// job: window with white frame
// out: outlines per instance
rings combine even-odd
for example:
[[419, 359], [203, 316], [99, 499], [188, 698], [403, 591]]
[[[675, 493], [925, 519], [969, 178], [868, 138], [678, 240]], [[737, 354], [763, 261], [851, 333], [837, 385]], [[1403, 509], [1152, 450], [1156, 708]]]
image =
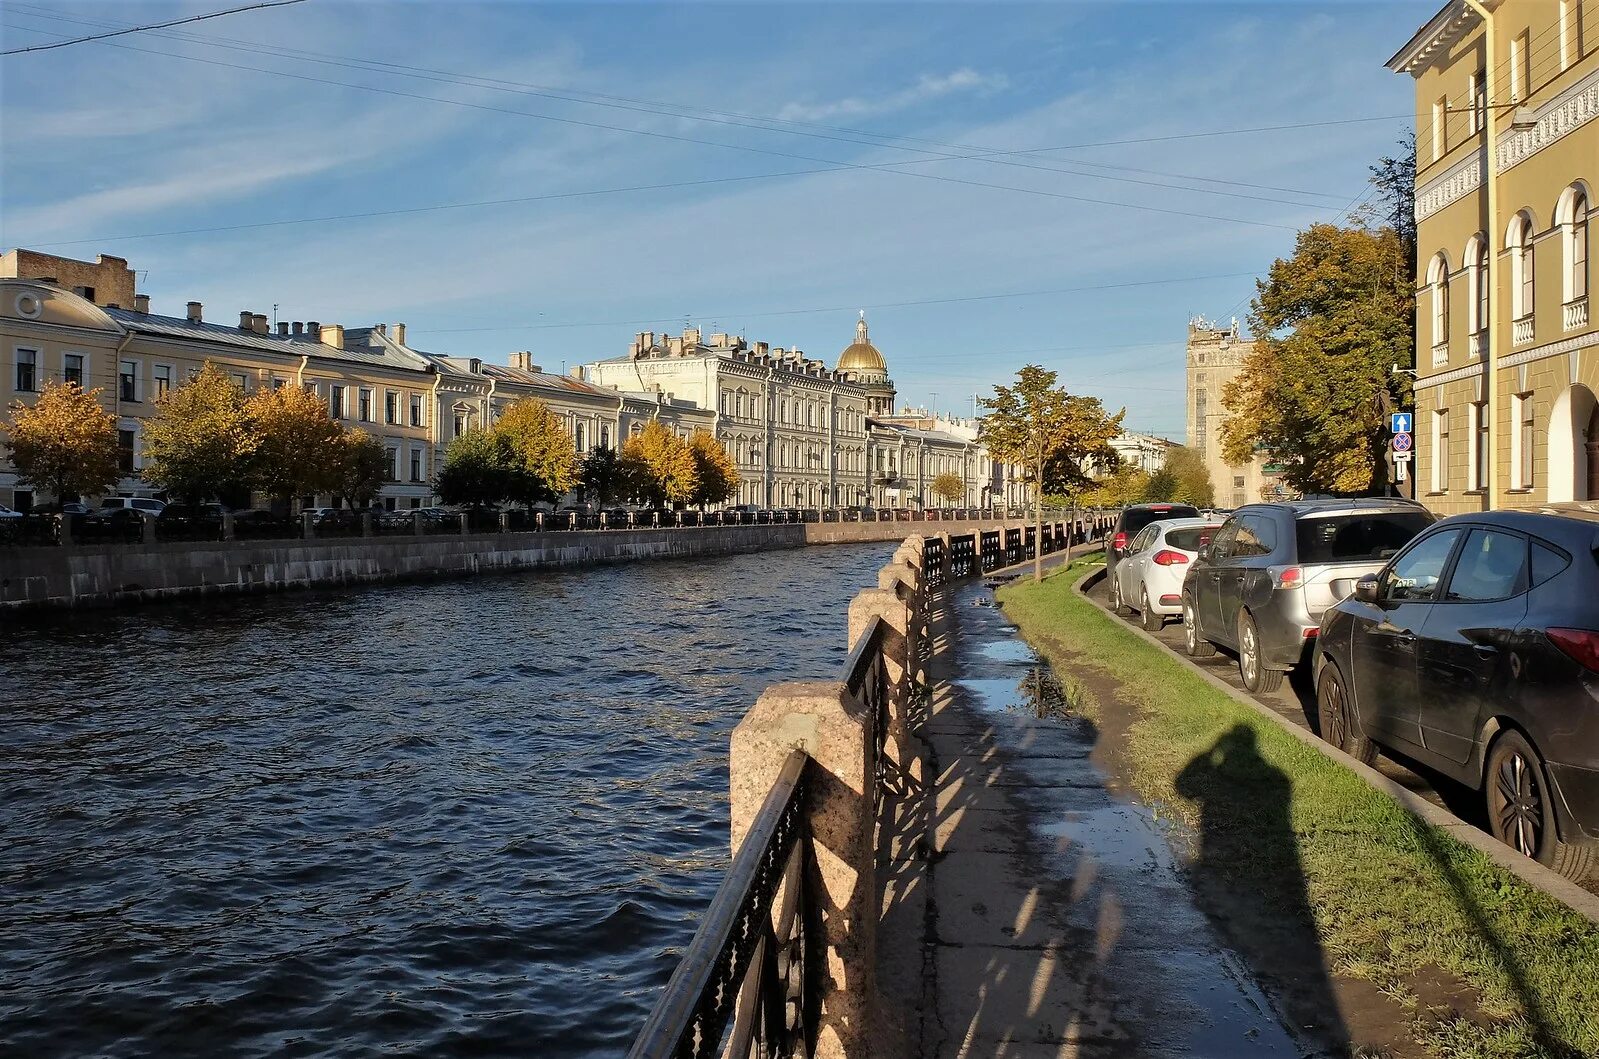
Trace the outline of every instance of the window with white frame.
[[330, 382], [328, 403], [330, 417], [341, 420], [345, 416], [346, 400], [345, 393], [347, 388], [342, 384]]
[[1434, 412], [1431, 428], [1431, 459], [1432, 463], [1431, 492], [1442, 493], [1448, 491], [1449, 441], [1448, 408], [1440, 408]]
[[586, 450], [586, 442], [587, 434], [586, 423], [577, 419], [574, 423], [574, 434], [575, 448], [578, 453], [584, 453]]
[[1588, 296], [1589, 242], [1589, 204], [1586, 192], [1581, 186], [1572, 186], [1564, 195], [1558, 220], [1561, 225], [1564, 248], [1564, 264], [1563, 302], [1576, 302]]
[[1510, 438], [1510, 456], [1511, 488], [1516, 489], [1530, 489], [1533, 485], [1533, 434], [1534, 428], [1531, 392], [1512, 395], [1510, 401], [1511, 416], [1513, 427]]
[[422, 449], [413, 446], [410, 450], [410, 482], [419, 483], [424, 480], [423, 473], [424, 469]]
[[1468, 407], [1468, 428], [1470, 435], [1468, 457], [1468, 490], [1479, 491], [1486, 489], [1488, 455], [1488, 417], [1486, 411], [1486, 404], [1482, 402], [1473, 402]]
[[1488, 324], [1489, 307], [1488, 266], [1488, 247], [1486, 239], [1480, 232], [1467, 248], [1471, 305], [1470, 331], [1474, 334], [1483, 332]]
[[372, 409], [374, 392], [372, 388], [363, 387], [358, 390], [358, 419], [362, 422], [372, 422], [373, 407]]
[[65, 353], [63, 361], [63, 382], [73, 384], [81, 388], [85, 381], [85, 355], [78, 353]]
[[399, 478], [399, 448], [395, 445], [387, 445], [385, 449], [387, 468], [386, 479], [390, 482], [397, 482]]
[[155, 398], [159, 399], [169, 393], [172, 387], [172, 381], [173, 369], [171, 365], [157, 364], [152, 369], [155, 392]]
[[422, 395], [413, 393], [410, 397], [410, 426], [419, 427], [425, 426], [424, 403]]
[[1510, 243], [1512, 271], [1513, 316], [1517, 321], [1533, 316], [1535, 303], [1534, 278], [1535, 270], [1534, 257], [1533, 224], [1529, 216], [1524, 213], [1518, 215], [1514, 221]]
[[1449, 336], [1449, 272], [1447, 258], [1441, 252], [1432, 259], [1429, 271], [1429, 282], [1431, 286], [1432, 314], [1432, 342], [1435, 347], [1448, 344]]
[[385, 423], [390, 424], [399, 424], [399, 394], [392, 390], [385, 390], [384, 394], [385, 404]]
[[138, 366], [136, 362], [131, 360], [124, 360], [119, 363], [118, 381], [119, 385], [119, 399], [124, 402], [138, 402], [139, 398], [138, 389]]

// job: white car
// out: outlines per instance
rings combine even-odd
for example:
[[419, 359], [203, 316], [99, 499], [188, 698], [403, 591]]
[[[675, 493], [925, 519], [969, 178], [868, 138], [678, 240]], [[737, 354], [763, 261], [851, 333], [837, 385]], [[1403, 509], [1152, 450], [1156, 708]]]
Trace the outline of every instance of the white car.
[[0, 505], [0, 519], [19, 519], [23, 517], [22, 513], [15, 511], [4, 505]]
[[164, 501], [151, 498], [123, 496], [111, 496], [102, 498], [99, 511], [106, 512], [121, 509], [135, 510], [144, 513], [159, 515], [167, 506]]
[[1203, 518], [1183, 518], [1151, 522], [1129, 542], [1122, 557], [1109, 576], [1110, 603], [1115, 613], [1123, 615], [1137, 610], [1143, 629], [1153, 632], [1160, 629], [1168, 617], [1180, 617], [1182, 612], [1182, 586], [1189, 565], [1220, 527], [1222, 522]]

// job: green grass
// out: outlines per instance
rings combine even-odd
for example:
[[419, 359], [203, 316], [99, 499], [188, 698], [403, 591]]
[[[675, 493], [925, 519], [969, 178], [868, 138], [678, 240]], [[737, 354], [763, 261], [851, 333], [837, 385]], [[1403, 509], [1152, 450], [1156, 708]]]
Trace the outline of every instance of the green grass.
[[[1081, 560], [1035, 584], [1021, 579], [998, 592], [1007, 613], [1062, 676], [1099, 672], [1116, 687], [1116, 699], [1136, 711], [1119, 764], [1140, 794], [1186, 822], [1195, 839], [1194, 872], [1199, 885], [1252, 894], [1276, 922], [1306, 921], [1306, 943], [1319, 943], [1325, 963], [1344, 975], [1367, 979], [1411, 1009], [1413, 1037], [1430, 1052], [1446, 1059], [1599, 1055], [1599, 928], [1436, 828], [1423, 824], [1392, 800], [1254, 710], [1234, 701], [1164, 650], [1147, 644], [1076, 592], [1073, 585], [1099, 560]], [[1476, 1010], [1457, 1015], [1429, 1009], [1418, 998], [1416, 984], [1440, 970], [1476, 992]]]

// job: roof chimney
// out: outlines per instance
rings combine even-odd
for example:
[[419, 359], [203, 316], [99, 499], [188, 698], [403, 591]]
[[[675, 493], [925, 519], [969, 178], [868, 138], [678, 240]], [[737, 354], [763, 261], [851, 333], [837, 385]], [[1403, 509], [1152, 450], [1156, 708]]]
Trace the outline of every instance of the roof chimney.
[[253, 329], [253, 315], [251, 311], [247, 310], [240, 311], [239, 330], [249, 331]]
[[397, 322], [392, 324], [390, 335], [395, 343], [404, 346], [406, 341], [406, 325], [402, 322]]
[[305, 332], [309, 337], [320, 338], [320, 324], [315, 320], [305, 322]]
[[187, 319], [192, 322], [198, 323], [203, 321], [203, 310], [202, 303], [197, 301], [189, 301], [187, 304]]
[[299, 321], [294, 321], [292, 324], [292, 334], [295, 336], [301, 336], [304, 332], [304, 324]]
[[510, 354], [509, 363], [511, 367], [521, 370], [537, 373], [541, 373], [541, 367], [532, 361], [533, 354], [529, 351], [515, 351]]
[[265, 335], [269, 333], [268, 321], [265, 314], [253, 314], [251, 329], [255, 334]]
[[135, 311], [148, 315], [150, 311], [149, 295], [145, 294], [135, 294], [134, 300], [135, 306]]
[[278, 324], [278, 337], [288, 337], [290, 330], [290, 324], [286, 321], [280, 321]]
[[334, 323], [322, 325], [319, 330], [320, 339], [323, 344], [339, 349], [344, 349], [344, 329], [342, 325]]

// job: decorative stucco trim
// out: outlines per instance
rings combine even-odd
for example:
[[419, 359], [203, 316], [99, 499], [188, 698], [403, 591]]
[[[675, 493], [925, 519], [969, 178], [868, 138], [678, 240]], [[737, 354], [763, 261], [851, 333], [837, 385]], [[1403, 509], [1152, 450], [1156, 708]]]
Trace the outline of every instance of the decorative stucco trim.
[[1513, 131], [1497, 143], [1496, 171], [1502, 173], [1599, 117], [1599, 68], [1594, 71], [1534, 112], [1532, 127]]
[[1438, 386], [1479, 375], [1482, 373], [1482, 364], [1478, 362], [1459, 368], [1418, 379], [1413, 385], [1414, 389]]
[[1575, 351], [1592, 346], [1599, 346], [1599, 330], [1585, 334], [1575, 336], [1511, 354], [1499, 359], [1497, 367], [1510, 367], [1525, 364]]
[[1482, 183], [1483, 161], [1483, 149], [1477, 149], [1467, 157], [1460, 160], [1417, 190], [1415, 198], [1415, 216], [1418, 222], [1429, 217], [1476, 190]]

